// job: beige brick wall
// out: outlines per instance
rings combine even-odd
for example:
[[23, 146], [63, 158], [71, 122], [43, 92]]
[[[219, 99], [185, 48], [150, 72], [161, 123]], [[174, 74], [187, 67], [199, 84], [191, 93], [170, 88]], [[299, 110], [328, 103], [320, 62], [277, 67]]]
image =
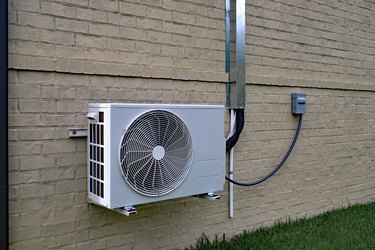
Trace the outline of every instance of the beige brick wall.
[[[224, 0], [200, 1], [174, 1], [170, 0], [140, 1], [89, 0], [75, 1], [58, 1], [36, 0], [24, 1], [11, 0], [9, 5], [10, 67], [20, 69], [112, 75], [158, 77], [190, 80], [225, 81], [224, 66]], [[247, 2], [247, 38], [248, 50], [247, 63], [248, 82], [276, 82], [288, 86], [281, 78], [288, 82], [310, 80], [309, 86], [316, 86], [361, 88], [375, 90], [374, 83], [375, 72], [373, 65], [375, 50], [373, 18], [374, 14], [374, 4], [366, 1], [359, 1], [355, 3], [316, 1], [303, 2], [297, 1], [256, 0]]]
[[202, 103], [225, 104], [224, 44], [224, 0], [199, 1], [193, 0], [178, 1], [164, 0], [139, 1], [95, 0], [31, 0], [27, 1], [9, 0], [9, 56], [10, 62], [9, 83], [10, 243], [11, 249], [41, 249], [52, 248], [75, 249], [120, 249], [183, 248], [192, 244], [203, 232], [210, 236], [225, 233], [229, 236], [254, 227], [271, 225], [278, 218], [310, 216], [329, 209], [349, 204], [375, 200], [375, 128], [375, 81], [374, 4], [368, 1], [342, 2], [333, 1], [261, 0], [247, 2], [247, 75], [247, 96], [246, 125], [235, 154], [235, 178], [254, 179], [267, 173], [280, 161], [289, 145], [298, 121], [290, 114], [290, 93], [297, 91], [307, 92], [308, 104], [300, 138], [292, 155], [283, 169], [266, 183], [252, 188], [235, 187], [235, 218], [228, 219], [228, 191], [221, 192], [222, 200], [214, 202], [192, 198], [185, 198], [139, 206], [137, 217], [127, 217], [86, 202], [86, 139], [68, 139], [68, 128], [85, 127], [88, 102]]

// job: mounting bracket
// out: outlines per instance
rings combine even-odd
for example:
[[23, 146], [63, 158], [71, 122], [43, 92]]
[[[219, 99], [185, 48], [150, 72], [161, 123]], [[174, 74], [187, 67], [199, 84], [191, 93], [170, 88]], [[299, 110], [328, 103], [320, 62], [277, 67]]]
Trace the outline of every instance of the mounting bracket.
[[220, 199], [220, 196], [214, 193], [210, 192], [211, 193], [202, 194], [195, 196], [198, 198], [209, 199], [207, 200], [215, 201]]
[[132, 206], [126, 206], [122, 208], [117, 208], [113, 210], [124, 215], [129, 216], [137, 214], [137, 213], [136, 209]]
[[87, 129], [79, 129], [71, 128], [73, 129], [69, 129], [69, 138], [83, 138], [88, 136], [88, 132]]

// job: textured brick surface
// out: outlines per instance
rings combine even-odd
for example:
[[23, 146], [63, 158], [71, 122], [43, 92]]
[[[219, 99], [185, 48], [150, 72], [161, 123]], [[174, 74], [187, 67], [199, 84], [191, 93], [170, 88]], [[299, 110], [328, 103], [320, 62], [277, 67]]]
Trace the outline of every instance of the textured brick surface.
[[[10, 39], [10, 68], [69, 72], [97, 74], [104, 74], [95, 69], [95, 65], [117, 64], [122, 66], [106, 70], [106, 74], [129, 76], [159, 77], [160, 71], [167, 75], [171, 68], [183, 69], [184, 73], [179, 75], [186, 80], [208, 80], [204, 76], [204, 72], [213, 72], [219, 75], [220, 81], [225, 81], [224, 66], [224, 1], [123, 1], [112, 0], [96, 1], [61, 1], [33, 0], [26, 3], [11, 0], [9, 5], [10, 21], [9, 33]], [[316, 1], [305, 3], [298, 1], [256, 0], [247, 3], [247, 62], [248, 82], [268, 80], [260, 77], [266, 76], [278, 84], [287, 85], [289, 81], [304, 79], [310, 81], [309, 85], [339, 88], [349, 87], [373, 90], [375, 73], [373, 62], [375, 50], [373, 17], [375, 8], [373, 3], [365, 1], [357, 1], [356, 3]], [[159, 67], [157, 73], [143, 68], [146, 66]], [[142, 68], [138, 71], [128, 70], [135, 65]], [[287, 81], [279, 81], [280, 77]]]
[[291, 157], [278, 174], [262, 185], [249, 188], [235, 187], [235, 218], [228, 219], [228, 190], [221, 192], [222, 199], [216, 203], [191, 197], [139, 206], [137, 217], [127, 217], [86, 202], [86, 139], [68, 139], [68, 128], [86, 128], [87, 104], [92, 102], [200, 103], [225, 104], [224, 39], [224, 0], [197, 1], [149, 0], [145, 1], [89, 0], [32, 0], [26, 1], [10, 0], [9, 5], [9, 52], [10, 56], [9, 87], [9, 171], [10, 249], [160, 249], [183, 248], [190, 245], [203, 233], [209, 236], [225, 233], [229, 236], [246, 229], [270, 225], [279, 218], [309, 216], [344, 205], [375, 200], [375, 128], [375, 50], [373, 21], [375, 6], [371, 1], [340, 2], [336, 1], [258, 0], [247, 2], [247, 94], [246, 125], [235, 152], [235, 177], [242, 180], [255, 179], [269, 172], [281, 159], [289, 146], [297, 124], [297, 118], [291, 115], [290, 94], [298, 91], [307, 93], [307, 109], [300, 138]]
[[[248, 188], [235, 188], [235, 219], [228, 219], [227, 191], [220, 193], [223, 197], [218, 203], [194, 198], [181, 199], [140, 206], [138, 216], [129, 218], [96, 206], [86, 204], [86, 172], [85, 139], [67, 140], [70, 118], [75, 127], [86, 127], [85, 115], [88, 103], [94, 101], [200, 103], [221, 104], [225, 98], [225, 84], [217, 83], [90, 76], [37, 72], [11, 71], [10, 75], [15, 81], [8, 86], [16, 92], [10, 99], [18, 103], [19, 108], [11, 112], [17, 122], [10, 123], [15, 138], [10, 143], [10, 215], [15, 221], [11, 226], [11, 248], [21, 250], [26, 241], [37, 246], [46, 243], [49, 247], [104, 248], [111, 247], [143, 249], [147, 248], [180, 247], [188, 246], [203, 232], [211, 236], [225, 232], [230, 235], [262, 225], [271, 225], [277, 218], [308, 216], [330, 209], [351, 203], [375, 200], [374, 163], [375, 134], [373, 124], [375, 120], [375, 105], [373, 92], [263, 86], [255, 85], [248, 86], [248, 107], [244, 132], [236, 149], [235, 161], [236, 179], [254, 179], [270, 171], [283, 155], [289, 145], [298, 120], [290, 114], [290, 92], [305, 91], [308, 97], [307, 113], [304, 117], [303, 129], [295, 151], [283, 169], [266, 183], [258, 187]], [[36, 86], [40, 91], [30, 97], [22, 90], [22, 86]], [[48, 96], [40, 94], [46, 88], [52, 95]], [[32, 122], [31, 117], [38, 117], [39, 123]], [[22, 102], [27, 104], [28, 109], [22, 110]]]

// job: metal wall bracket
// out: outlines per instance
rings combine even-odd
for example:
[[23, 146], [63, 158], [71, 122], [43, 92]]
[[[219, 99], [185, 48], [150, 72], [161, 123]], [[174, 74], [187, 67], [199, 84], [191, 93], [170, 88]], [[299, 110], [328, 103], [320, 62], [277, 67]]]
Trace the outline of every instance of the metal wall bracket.
[[[126, 206], [121, 208], [111, 209], [114, 211], [122, 214], [128, 216], [132, 215], [136, 215], [137, 214], [137, 210], [132, 206]], [[101, 205], [92, 200], [88, 198], [86, 202], [99, 205]]]
[[205, 194], [198, 195], [195, 197], [206, 199], [213, 201], [219, 200], [220, 198], [220, 196], [214, 193], [207, 193]]
[[88, 136], [88, 132], [87, 129], [69, 129], [69, 138], [84, 138]]
[[122, 208], [113, 209], [117, 212], [127, 216], [136, 215], [137, 213], [136, 209], [132, 206], [126, 206]]

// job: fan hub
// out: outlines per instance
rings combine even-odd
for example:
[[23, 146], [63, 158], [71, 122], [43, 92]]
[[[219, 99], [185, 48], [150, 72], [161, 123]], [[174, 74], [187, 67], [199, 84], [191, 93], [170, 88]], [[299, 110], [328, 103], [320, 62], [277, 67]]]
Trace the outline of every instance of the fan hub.
[[156, 146], [154, 147], [152, 152], [153, 156], [156, 160], [160, 160], [164, 158], [165, 154], [165, 150], [163, 146], [157, 145], [159, 146]]

